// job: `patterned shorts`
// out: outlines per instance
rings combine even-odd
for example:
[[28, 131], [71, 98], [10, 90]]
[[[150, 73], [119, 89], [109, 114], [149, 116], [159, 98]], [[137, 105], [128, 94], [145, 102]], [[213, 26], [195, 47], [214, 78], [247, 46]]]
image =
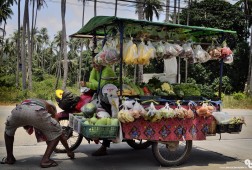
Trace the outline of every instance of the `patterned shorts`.
[[5, 130], [6, 134], [10, 136], [14, 136], [17, 128], [22, 127], [27, 125], [32, 126], [40, 130], [46, 137], [48, 141], [52, 141], [58, 137], [62, 134], [62, 130], [60, 124], [53, 118], [51, 116], [43, 107], [36, 105], [28, 105], [22, 104], [24, 105], [18, 105], [11, 111], [11, 115], [7, 118], [6, 122], [6, 126]]

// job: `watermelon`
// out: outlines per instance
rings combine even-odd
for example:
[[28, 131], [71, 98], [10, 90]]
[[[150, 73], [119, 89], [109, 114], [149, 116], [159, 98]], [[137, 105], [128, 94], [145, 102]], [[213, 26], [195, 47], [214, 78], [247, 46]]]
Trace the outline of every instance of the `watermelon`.
[[91, 103], [89, 103], [85, 104], [85, 105], [81, 107], [81, 112], [82, 110], [83, 115], [85, 118], [89, 118], [93, 117], [94, 113], [96, 113], [97, 108], [95, 104]]

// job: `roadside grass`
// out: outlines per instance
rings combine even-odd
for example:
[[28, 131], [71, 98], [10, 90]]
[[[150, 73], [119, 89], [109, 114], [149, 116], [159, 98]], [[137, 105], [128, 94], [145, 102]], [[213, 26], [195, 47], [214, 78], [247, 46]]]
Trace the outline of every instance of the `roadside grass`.
[[222, 101], [223, 103], [223, 108], [236, 109], [252, 109], [252, 97], [245, 96], [247, 97], [240, 99], [238, 99], [238, 100], [233, 97], [235, 96], [229, 95], [225, 95]]

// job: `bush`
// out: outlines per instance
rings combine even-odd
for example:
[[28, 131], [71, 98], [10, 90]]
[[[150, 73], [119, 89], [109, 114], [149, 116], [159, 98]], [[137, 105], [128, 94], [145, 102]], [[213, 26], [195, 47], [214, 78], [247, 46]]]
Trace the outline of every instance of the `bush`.
[[36, 68], [38, 69], [33, 69], [33, 74], [32, 72], [33, 76], [33, 80], [37, 82], [45, 80], [44, 79], [44, 71], [41, 69], [40, 69]]
[[245, 94], [240, 92], [235, 92], [237, 93], [233, 93], [233, 95], [232, 95], [235, 100], [242, 100], [246, 98], [246, 95]]
[[10, 87], [11, 87], [15, 86], [16, 80], [15, 79], [15, 75], [3, 75], [5, 76], [1, 75], [0, 78], [0, 82], [1, 86]]

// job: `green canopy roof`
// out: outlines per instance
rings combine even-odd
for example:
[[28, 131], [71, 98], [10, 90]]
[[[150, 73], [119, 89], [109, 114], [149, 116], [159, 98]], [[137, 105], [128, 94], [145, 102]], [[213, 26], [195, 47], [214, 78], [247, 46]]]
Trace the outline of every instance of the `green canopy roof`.
[[122, 23], [124, 27], [124, 34], [126, 35], [135, 36], [140, 33], [140, 34], [163, 37], [166, 35], [170, 34], [175, 34], [185, 36], [195, 36], [193, 37], [201, 36], [214, 35], [218, 34], [227, 33], [235, 34], [237, 32], [235, 31], [218, 29], [216, 28], [211, 28], [195, 26], [190, 26], [177, 24], [157, 22], [153, 22], [142, 20], [130, 19], [126, 18], [122, 18], [111, 16], [97, 16], [92, 18], [91, 18], [86, 25], [82, 27], [79, 31], [71, 35], [71, 37], [81, 37], [90, 35], [94, 35], [94, 34], [102, 36], [106, 35], [109, 31], [113, 30], [118, 29], [120, 23]]

